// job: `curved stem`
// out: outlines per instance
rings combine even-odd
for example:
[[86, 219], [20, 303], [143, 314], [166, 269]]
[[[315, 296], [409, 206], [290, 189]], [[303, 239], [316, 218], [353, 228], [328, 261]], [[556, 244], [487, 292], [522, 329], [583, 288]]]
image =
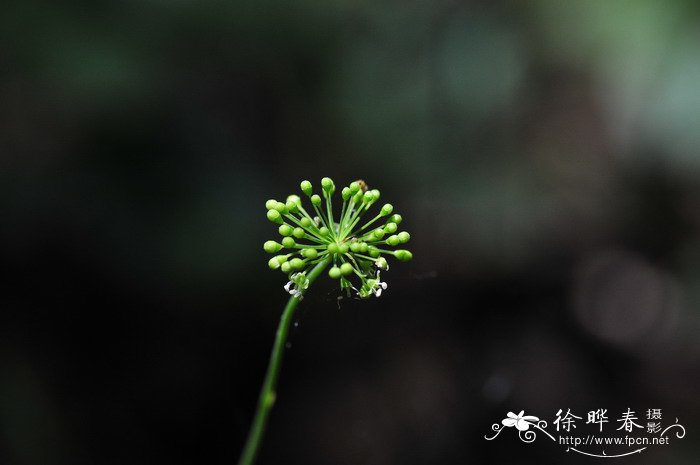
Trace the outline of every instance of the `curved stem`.
[[[256, 411], [245, 446], [238, 463], [240, 465], [252, 465], [257, 455], [266, 426], [268, 417], [276, 399], [275, 389], [282, 361], [289, 328], [295, 309], [300, 301], [300, 297], [292, 296], [286, 306], [281, 317], [267, 370], [260, 394]], [[325, 259], [318, 264], [308, 273], [309, 287], [327, 266], [331, 260]]]

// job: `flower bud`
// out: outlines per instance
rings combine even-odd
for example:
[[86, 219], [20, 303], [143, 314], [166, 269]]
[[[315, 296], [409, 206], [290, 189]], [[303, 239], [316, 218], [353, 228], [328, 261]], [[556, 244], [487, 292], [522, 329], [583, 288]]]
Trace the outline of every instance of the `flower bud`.
[[299, 238], [303, 238], [305, 234], [305, 232], [302, 228], [298, 227], [293, 229], [293, 233], [294, 237]]
[[306, 258], [310, 259], [314, 259], [317, 258], [318, 254], [317, 250], [313, 248], [302, 249], [302, 253]]
[[332, 179], [328, 177], [324, 177], [321, 181], [321, 185], [323, 190], [327, 192], [329, 192], [333, 189], [334, 185]]
[[377, 258], [379, 257], [381, 253], [379, 249], [375, 247], [371, 246], [369, 246], [368, 249], [369, 255], [373, 258]]
[[274, 209], [277, 202], [276, 200], [272, 199], [268, 200], [267, 200], [265, 205], [267, 210], [269, 210]]
[[349, 275], [353, 272], [353, 268], [351, 264], [349, 263], [343, 263], [340, 267], [340, 271], [343, 276], [345, 276]]
[[360, 252], [363, 253], [367, 253], [369, 248], [368, 244], [366, 242], [362, 242], [360, 245]]
[[329, 253], [333, 254], [337, 254], [339, 252], [339, 248], [337, 244], [335, 243], [331, 243], [327, 245], [327, 249]]
[[380, 240], [384, 237], [385, 233], [383, 229], [381, 228], [377, 228], [372, 232], [372, 236], [377, 240]]
[[308, 217], [302, 217], [300, 221], [301, 226], [305, 228], [309, 228], [311, 226], [312, 222]]
[[288, 262], [290, 265], [291, 269], [296, 270], [296, 271], [301, 270], [304, 266], [304, 262], [299, 258], [294, 258]]
[[288, 211], [292, 213], [296, 213], [298, 210], [298, 205], [292, 200], [287, 200], [286, 204], [285, 204]]
[[328, 228], [324, 226], [322, 226], [319, 230], [320, 235], [324, 237], [327, 236], [328, 236], [329, 232]]
[[344, 201], [347, 201], [350, 197], [352, 195], [352, 191], [348, 187], [344, 187], [341, 192], [342, 197]]
[[270, 221], [280, 224], [284, 223], [283, 222], [280, 212], [275, 209], [268, 210], [267, 217]]
[[380, 196], [380, 192], [378, 189], [374, 189], [371, 191], [373, 195], [373, 200], [375, 201], [379, 200]]
[[388, 265], [387, 261], [384, 257], [380, 257], [375, 261], [375, 265], [380, 269], [384, 270], [388, 270]]
[[387, 216], [391, 214], [393, 210], [393, 206], [391, 204], [387, 203], [381, 208], [381, 212], [380, 212], [382, 216]]
[[390, 217], [390, 221], [397, 224], [397, 225], [401, 223], [402, 219], [402, 216], [398, 214], [394, 214]]
[[333, 279], [338, 279], [340, 278], [342, 274], [340, 268], [336, 267], [338, 266], [333, 266], [329, 271], [329, 276]]
[[269, 268], [274, 270], [275, 269], [279, 268], [281, 264], [277, 258], [278, 257], [272, 257], [268, 262], [268, 264]]
[[321, 204], [321, 198], [319, 195], [315, 194], [311, 196], [311, 201], [313, 205], [318, 206]]
[[307, 195], [307, 196], [311, 196], [313, 191], [311, 182], [307, 180], [305, 180], [300, 183], [300, 187], [303, 193]]
[[289, 273], [292, 269], [290, 264], [287, 260], [287, 262], [282, 263], [280, 269], [283, 273]]
[[393, 246], [397, 246], [400, 242], [398, 235], [393, 235], [388, 238], [385, 241], [387, 245]]
[[387, 223], [383, 228], [385, 232], [389, 234], [393, 234], [397, 229], [398, 228], [396, 223]]
[[362, 199], [364, 203], [371, 203], [374, 199], [374, 195], [372, 191], [369, 191], [365, 192]]
[[351, 183], [350, 183], [349, 187], [352, 193], [353, 194], [357, 193], [360, 189], [360, 185], [359, 182], [355, 181]]
[[281, 242], [282, 242], [282, 245], [286, 248], [293, 248], [296, 244], [296, 243], [292, 237], [284, 237]]
[[280, 235], [285, 236], [290, 236], [292, 233], [294, 228], [291, 226], [287, 224], [283, 224], [279, 226], [278, 230]]
[[279, 255], [275, 257], [273, 257], [277, 259], [280, 264], [284, 263], [287, 261], [288, 257], [288, 255]]
[[339, 252], [340, 254], [344, 254], [348, 252], [349, 250], [349, 245], [345, 243], [341, 243], [338, 247]]
[[275, 208], [279, 213], [284, 214], [288, 213], [288, 210], [286, 204], [282, 202], [276, 202]]
[[350, 250], [355, 253], [360, 252], [361, 246], [360, 242], [354, 241], [350, 243]]
[[263, 247], [266, 252], [270, 253], [274, 253], [282, 249], [282, 245], [274, 241], [269, 240], [264, 243]]
[[412, 254], [410, 251], [406, 250], [398, 250], [394, 252], [394, 255], [398, 260], [403, 261], [408, 261], [412, 259]]
[[408, 232], [404, 231], [403, 231], [398, 234], [398, 237], [401, 243], [405, 243], [409, 241], [410, 239], [410, 235]]

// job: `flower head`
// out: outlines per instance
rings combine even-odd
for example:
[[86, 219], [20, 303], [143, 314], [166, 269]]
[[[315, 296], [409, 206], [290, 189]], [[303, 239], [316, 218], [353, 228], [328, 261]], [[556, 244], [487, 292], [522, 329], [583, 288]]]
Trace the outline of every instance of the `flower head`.
[[[290, 276], [284, 290], [300, 298], [308, 285], [307, 272], [318, 263], [325, 261], [331, 265], [328, 274], [331, 278], [340, 280], [340, 290], [355, 291], [360, 298], [381, 295], [382, 291], [387, 289], [387, 284], [380, 281], [380, 270], [388, 271], [389, 267], [386, 257], [393, 257], [400, 261], [412, 260], [412, 253], [404, 249], [391, 249], [410, 241], [410, 234], [405, 231], [398, 232], [399, 225], [402, 221], [401, 215], [393, 213], [393, 205], [385, 203], [376, 215], [360, 226], [361, 219], [380, 198], [380, 192], [375, 189], [370, 190], [364, 181], [358, 180], [341, 189], [342, 205], [339, 216], [335, 216], [332, 201], [336, 188], [332, 179], [325, 177], [321, 181], [321, 191], [316, 194], [310, 181], [302, 181], [300, 186], [303, 193], [309, 198], [312, 209], [306, 210], [299, 196], [289, 195], [285, 202], [270, 200], [266, 201], [267, 218], [278, 226], [278, 231], [282, 238], [279, 242], [270, 240], [262, 244], [265, 251], [275, 254], [283, 250], [288, 253], [273, 256], [268, 263], [270, 269], [279, 269]], [[352, 281], [359, 282], [359, 286], [355, 287]]]

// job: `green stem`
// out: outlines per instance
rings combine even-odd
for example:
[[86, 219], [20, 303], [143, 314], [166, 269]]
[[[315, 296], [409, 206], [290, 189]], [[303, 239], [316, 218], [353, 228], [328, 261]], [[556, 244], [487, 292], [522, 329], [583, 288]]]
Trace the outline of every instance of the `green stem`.
[[355, 236], [359, 236], [359, 233], [366, 229], [368, 227], [378, 219], [380, 219], [382, 216], [381, 212], [380, 214], [375, 217], [371, 220], [369, 221], [359, 229], [355, 232]]
[[[268, 417], [275, 402], [276, 396], [275, 389], [284, 353], [286, 340], [295, 309], [300, 301], [300, 297], [292, 296], [289, 300], [283, 312], [277, 331], [276, 336], [264, 381], [261, 390], [256, 411], [244, 449], [237, 465], [252, 465], [257, 455], [266, 426]], [[331, 260], [327, 259], [317, 264], [307, 276], [310, 286], [328, 265]]]

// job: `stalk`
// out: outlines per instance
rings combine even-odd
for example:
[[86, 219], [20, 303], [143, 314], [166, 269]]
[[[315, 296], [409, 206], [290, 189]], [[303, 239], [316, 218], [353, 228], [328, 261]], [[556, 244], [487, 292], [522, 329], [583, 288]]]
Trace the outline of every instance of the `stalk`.
[[[286, 306], [281, 317], [267, 370], [260, 393], [257, 407], [244, 449], [237, 465], [252, 465], [256, 459], [266, 427], [268, 418], [276, 399], [276, 386], [283, 358], [289, 328], [295, 311], [300, 301], [300, 297], [292, 295]], [[327, 258], [315, 266], [308, 274], [309, 287], [331, 261]]]

